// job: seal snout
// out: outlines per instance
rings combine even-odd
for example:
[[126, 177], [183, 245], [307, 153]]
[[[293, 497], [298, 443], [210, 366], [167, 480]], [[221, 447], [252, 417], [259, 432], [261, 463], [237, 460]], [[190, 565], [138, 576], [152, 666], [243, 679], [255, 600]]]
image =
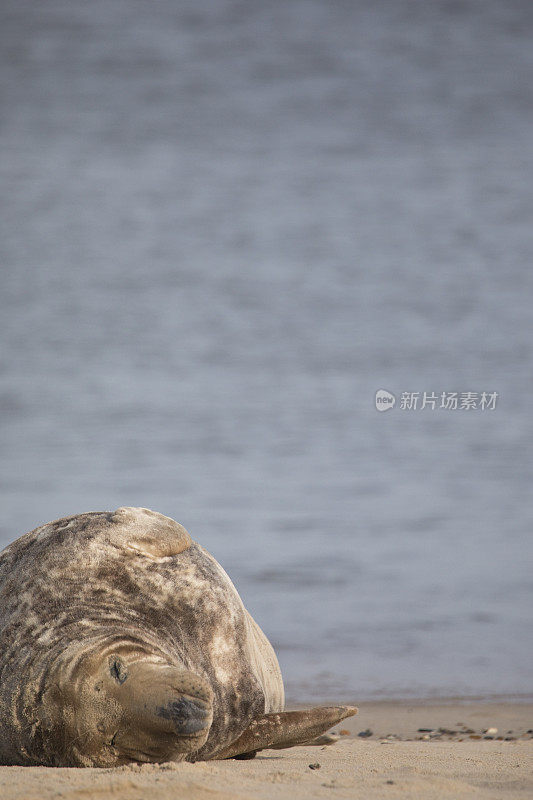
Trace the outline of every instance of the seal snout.
[[109, 661], [110, 692], [120, 709], [120, 717], [111, 744], [121, 761], [130, 760], [159, 762], [178, 759], [200, 748], [208, 737], [213, 715], [213, 693], [210, 686], [202, 677], [176, 666], [155, 662], [150, 659], [140, 659], [128, 662], [115, 655]]
[[212, 711], [211, 706], [199, 698], [181, 697], [179, 699], [172, 701], [165, 706], [160, 707], [156, 710], [158, 716], [173, 723], [175, 730], [178, 735], [187, 736], [197, 734], [204, 731], [210, 726], [212, 715]]

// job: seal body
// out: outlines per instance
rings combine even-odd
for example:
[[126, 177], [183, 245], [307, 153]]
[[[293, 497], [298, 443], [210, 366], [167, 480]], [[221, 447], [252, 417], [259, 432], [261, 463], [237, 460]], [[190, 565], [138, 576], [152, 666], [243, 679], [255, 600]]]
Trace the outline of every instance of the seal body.
[[225, 571], [203, 547], [192, 541], [186, 530], [172, 519], [143, 508], [121, 508], [114, 512], [92, 512], [57, 520], [26, 534], [7, 547], [0, 558], [0, 764], [67, 766], [114, 766], [132, 761], [205, 760], [225, 751], [260, 716], [281, 711], [284, 705], [283, 683], [277, 659], [268, 640], [247, 611]]

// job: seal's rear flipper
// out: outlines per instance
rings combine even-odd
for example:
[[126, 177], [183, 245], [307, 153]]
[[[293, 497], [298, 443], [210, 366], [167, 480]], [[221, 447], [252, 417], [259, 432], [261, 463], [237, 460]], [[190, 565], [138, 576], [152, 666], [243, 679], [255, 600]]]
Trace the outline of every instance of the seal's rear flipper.
[[279, 749], [313, 743], [312, 740], [324, 733], [331, 727], [347, 717], [355, 715], [358, 709], [352, 706], [337, 706], [335, 707], [318, 707], [304, 710], [274, 713], [264, 715], [255, 719], [236, 741], [215, 755], [214, 759], [222, 759], [240, 757], [268, 748]]

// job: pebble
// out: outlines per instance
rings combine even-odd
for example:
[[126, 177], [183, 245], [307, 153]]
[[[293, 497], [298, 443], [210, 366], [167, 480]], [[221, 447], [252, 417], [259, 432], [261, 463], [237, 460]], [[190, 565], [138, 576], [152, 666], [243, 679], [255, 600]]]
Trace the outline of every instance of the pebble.
[[320, 763], [316, 762], [308, 765], [310, 769], [315, 770], [320, 769], [321, 766]]
[[494, 727], [490, 727], [484, 731], [484, 733], [492, 736], [498, 733], [498, 728]]
[[369, 729], [365, 729], [367, 730], [361, 731], [357, 734], [358, 736], [363, 738], [367, 738], [373, 735], [373, 731]]
[[433, 732], [434, 729], [432, 728], [420, 728], [419, 727], [418, 732], [425, 733], [429, 733]]
[[350, 731], [347, 729], [341, 729], [338, 733], [342, 736], [348, 736], [350, 735]]

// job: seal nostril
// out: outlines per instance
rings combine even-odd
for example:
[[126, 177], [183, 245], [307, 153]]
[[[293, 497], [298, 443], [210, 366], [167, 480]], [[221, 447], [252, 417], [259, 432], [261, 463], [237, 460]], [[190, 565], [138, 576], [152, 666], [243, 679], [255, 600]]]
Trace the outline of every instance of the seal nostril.
[[178, 734], [186, 735], [193, 734], [206, 729], [209, 724], [211, 716], [211, 710], [205, 707], [205, 705], [200, 701], [183, 697], [178, 700], [171, 702], [167, 706], [158, 708], [157, 712], [158, 716], [172, 721]]
[[120, 659], [115, 658], [110, 661], [110, 672], [113, 678], [121, 685], [127, 680], [128, 674], [126, 669], [123, 663]]

